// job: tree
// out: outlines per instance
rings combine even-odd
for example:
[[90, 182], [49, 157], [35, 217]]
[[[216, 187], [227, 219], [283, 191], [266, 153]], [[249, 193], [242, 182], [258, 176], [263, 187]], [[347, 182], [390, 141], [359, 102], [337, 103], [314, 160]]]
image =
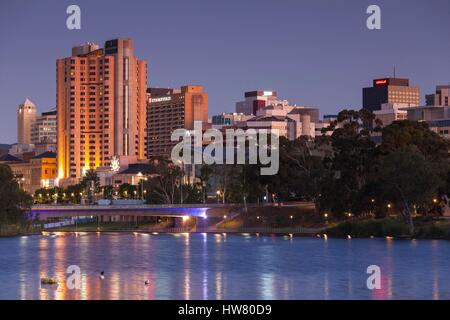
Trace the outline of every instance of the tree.
[[153, 203], [174, 204], [176, 201], [177, 189], [182, 187], [184, 172], [182, 168], [163, 158], [154, 158], [149, 161], [153, 168], [153, 172], [149, 179], [144, 183], [144, 187], [147, 192], [147, 201]]
[[16, 224], [23, 225], [26, 221], [24, 213], [29, 210], [32, 204], [32, 198], [25, 191], [21, 190], [10, 168], [6, 165], [0, 164], [0, 226], [4, 226]]
[[112, 200], [113, 198], [114, 193], [114, 189], [113, 186], [108, 185], [103, 188], [103, 197], [106, 199]]
[[427, 159], [434, 162], [448, 162], [449, 156], [450, 142], [428, 128], [427, 123], [423, 122], [409, 121], [406, 120], [394, 122], [382, 129], [382, 143], [379, 148], [379, 151], [383, 154], [387, 154], [404, 146], [411, 145], [415, 145], [425, 157]]
[[84, 188], [81, 184], [77, 184], [75, 185], [71, 185], [66, 188], [66, 192], [67, 196], [72, 203], [80, 203], [81, 201], [82, 194], [85, 189]]
[[119, 186], [119, 194], [121, 198], [128, 199], [133, 198], [137, 192], [137, 187], [128, 183], [124, 183]]
[[94, 195], [100, 191], [100, 180], [95, 170], [87, 170], [85, 174], [80, 182], [80, 184], [86, 191], [88, 198], [89, 203], [93, 202]]
[[445, 177], [440, 176], [440, 170], [437, 164], [426, 159], [417, 146], [411, 145], [407, 145], [389, 153], [389, 154], [383, 157], [380, 175], [386, 193], [391, 195], [392, 199], [400, 210], [405, 222], [409, 227], [410, 234], [414, 234], [414, 226], [412, 218], [412, 210], [413, 206], [422, 206], [429, 202], [435, 194], [441, 185], [445, 184]]
[[280, 200], [294, 196], [313, 201], [318, 205], [318, 200], [320, 192], [320, 182], [324, 175], [324, 157], [330, 154], [331, 149], [329, 146], [329, 141], [324, 137], [319, 137], [315, 139], [303, 136], [293, 141], [289, 141], [283, 137], [280, 142], [280, 168], [279, 173], [272, 179], [268, 178], [270, 181], [269, 186], [271, 193], [277, 193]]
[[337, 127], [331, 136], [332, 156], [324, 158], [325, 176], [322, 182], [320, 203], [323, 208], [335, 210], [338, 215], [350, 211], [355, 214], [361, 214], [367, 209], [359, 205], [364, 197], [364, 192], [369, 181], [371, 166], [374, 161], [376, 154], [375, 144], [371, 138], [371, 129], [374, 117], [372, 113], [364, 109], [360, 111], [346, 110], [339, 113], [337, 122], [332, 125]]
[[207, 192], [211, 187], [210, 181], [213, 171], [210, 165], [202, 165], [200, 172], [200, 180], [202, 191], [203, 203], [206, 203]]

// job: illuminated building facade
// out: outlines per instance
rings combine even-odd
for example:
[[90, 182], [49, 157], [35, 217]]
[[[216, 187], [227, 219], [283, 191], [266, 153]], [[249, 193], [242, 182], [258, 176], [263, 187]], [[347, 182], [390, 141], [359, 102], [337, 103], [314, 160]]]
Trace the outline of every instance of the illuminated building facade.
[[87, 170], [110, 165], [110, 161], [113, 156], [118, 156], [122, 162], [133, 162], [145, 158], [146, 95], [147, 73], [146, 62], [135, 58], [133, 51], [133, 41], [129, 39], [116, 39], [106, 41], [104, 48], [100, 48], [97, 44], [89, 43], [73, 48], [71, 56], [56, 61], [57, 77], [57, 108], [58, 130], [58, 177], [76, 182], [83, 174]]
[[409, 86], [409, 79], [391, 78], [384, 78], [382, 79], [377, 79], [373, 80], [373, 87], [363, 88], [363, 108], [367, 109], [371, 111], [381, 110], [383, 104], [401, 104], [410, 107], [420, 106], [420, 87], [413, 87]]
[[37, 189], [44, 187], [52, 187], [58, 185], [57, 173], [56, 154], [52, 152], [45, 152], [33, 157], [27, 161], [24, 161], [8, 154], [0, 159], [0, 163], [5, 163], [10, 167], [15, 177], [21, 188], [32, 195]]

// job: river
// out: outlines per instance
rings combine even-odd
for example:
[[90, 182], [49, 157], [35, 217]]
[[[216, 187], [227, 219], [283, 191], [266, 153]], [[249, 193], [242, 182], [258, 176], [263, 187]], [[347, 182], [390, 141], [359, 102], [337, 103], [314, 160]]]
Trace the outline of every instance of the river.
[[[450, 241], [369, 239], [332, 239], [272, 236], [207, 234], [163, 234], [101, 233], [80, 234], [67, 233], [55, 235], [0, 238], [0, 299], [450, 299]], [[381, 289], [369, 290], [367, 286], [367, 268], [371, 265], [379, 266], [381, 273]], [[81, 273], [79, 289], [68, 289], [66, 269], [72, 265], [78, 266]], [[58, 280], [58, 285], [40, 285], [40, 277], [51, 277]], [[104, 270], [104, 280], [98, 275]]]

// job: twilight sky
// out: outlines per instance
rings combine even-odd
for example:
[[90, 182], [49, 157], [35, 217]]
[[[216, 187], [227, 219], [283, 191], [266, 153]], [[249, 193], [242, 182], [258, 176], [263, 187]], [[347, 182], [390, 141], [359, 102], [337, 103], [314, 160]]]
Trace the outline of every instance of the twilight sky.
[[[395, 64], [398, 77], [408, 77], [413, 85], [421, 86], [422, 104], [425, 94], [433, 92], [436, 84], [450, 84], [450, 0], [164, 0], [92, 1], [72, 0], [0, 0], [0, 143], [16, 143], [16, 107], [28, 97], [36, 104], [39, 113], [55, 106], [55, 59], [70, 55], [72, 46], [88, 41], [94, 41], [103, 46], [105, 40], [120, 37], [132, 37], [135, 42], [135, 55], [148, 61], [148, 86], [177, 87], [186, 84], [202, 84], [209, 94], [209, 116], [224, 111], [234, 111], [234, 103], [242, 99], [244, 91], [259, 89], [277, 90], [280, 98], [286, 98], [292, 103], [319, 106], [322, 114], [336, 113], [344, 107], [357, 108], [361, 107], [361, 87], [370, 86], [373, 78], [391, 75]], [[372, 32], [366, 28], [366, 8], [372, 4], [380, 5], [382, 15], [382, 30]], [[68, 30], [66, 26], [66, 7], [74, 3], [81, 7], [82, 30]]]

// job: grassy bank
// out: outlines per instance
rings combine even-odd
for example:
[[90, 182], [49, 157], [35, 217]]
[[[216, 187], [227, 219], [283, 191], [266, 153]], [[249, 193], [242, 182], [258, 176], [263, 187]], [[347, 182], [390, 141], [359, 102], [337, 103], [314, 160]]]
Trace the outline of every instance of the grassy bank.
[[23, 235], [37, 233], [40, 231], [28, 225], [12, 224], [14, 225], [0, 225], [0, 237], [6, 237]]
[[450, 240], [450, 220], [439, 219], [428, 217], [414, 219], [415, 231], [413, 235], [409, 234], [407, 225], [400, 219], [394, 218], [358, 220], [348, 221], [339, 223], [327, 229], [325, 233], [332, 237], [347, 237], [347, 235], [351, 235], [353, 237], [398, 237], [402, 238], [410, 237], [420, 239], [445, 239]]

